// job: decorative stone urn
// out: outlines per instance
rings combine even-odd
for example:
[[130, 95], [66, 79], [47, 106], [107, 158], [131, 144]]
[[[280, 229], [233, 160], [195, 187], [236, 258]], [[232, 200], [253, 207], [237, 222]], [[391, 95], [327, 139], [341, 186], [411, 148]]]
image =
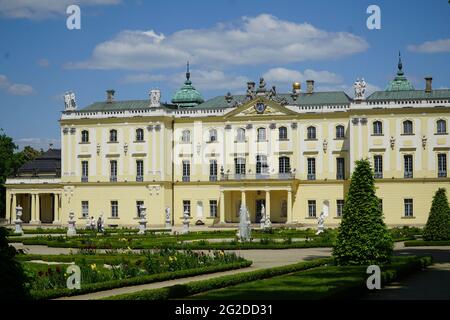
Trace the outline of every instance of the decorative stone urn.
[[16, 207], [16, 218], [14, 221], [15, 226], [15, 230], [14, 233], [17, 234], [23, 234], [22, 224], [23, 222], [21, 219], [22, 214], [22, 210], [23, 210], [21, 206], [20, 205]]
[[67, 236], [75, 236], [76, 234], [76, 229], [75, 227], [76, 221], [74, 217], [75, 216], [73, 212], [70, 212], [69, 215], [68, 225]]

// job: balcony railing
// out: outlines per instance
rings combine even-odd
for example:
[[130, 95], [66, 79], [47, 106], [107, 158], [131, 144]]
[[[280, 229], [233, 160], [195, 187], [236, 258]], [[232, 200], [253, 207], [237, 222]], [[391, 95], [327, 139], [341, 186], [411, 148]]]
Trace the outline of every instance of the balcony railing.
[[88, 176], [82, 176], [81, 178], [81, 182], [88, 182]]
[[190, 180], [190, 176], [183, 176], [182, 179], [183, 182], [189, 182]]
[[413, 172], [405, 171], [404, 176], [404, 178], [413, 178]]
[[117, 182], [117, 176], [110, 176], [110, 182]]
[[284, 173], [270, 174], [262, 173], [260, 174], [222, 174], [221, 176], [221, 180], [226, 180], [224, 181], [231, 180], [288, 180], [296, 178], [294, 173]]
[[375, 172], [374, 175], [375, 180], [376, 179], [380, 179], [383, 178], [383, 173], [381, 172]]
[[210, 175], [209, 177], [209, 181], [217, 181], [218, 180], [217, 175]]
[[143, 180], [143, 176], [142, 175], [138, 175], [137, 177], [136, 175], [136, 181], [138, 182], [142, 182]]
[[316, 180], [316, 175], [314, 174], [308, 174], [307, 176], [307, 180]]
[[438, 176], [439, 178], [443, 178], [447, 177], [447, 172], [446, 170], [444, 171], [438, 171]]

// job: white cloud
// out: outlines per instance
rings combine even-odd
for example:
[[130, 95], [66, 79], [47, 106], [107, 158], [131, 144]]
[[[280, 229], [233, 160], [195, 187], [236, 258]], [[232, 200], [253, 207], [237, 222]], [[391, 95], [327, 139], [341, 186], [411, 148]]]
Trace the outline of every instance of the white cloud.
[[51, 143], [53, 148], [57, 149], [60, 148], [60, 141], [59, 139], [47, 138], [19, 138], [21, 139], [15, 139], [14, 142], [18, 145], [20, 151], [21, 150], [26, 146], [30, 146], [38, 150], [42, 149], [46, 152], [49, 148]]
[[335, 84], [340, 83], [343, 81], [342, 77], [334, 73], [327, 71], [317, 71], [309, 69], [306, 69], [303, 73], [299, 71], [283, 68], [273, 68], [268, 70], [263, 76], [266, 80], [274, 82], [280, 84], [290, 84], [297, 81], [303, 82], [310, 79], [315, 81], [317, 83], [324, 83]]
[[409, 51], [421, 53], [439, 53], [450, 52], [450, 39], [438, 39], [440, 40], [428, 41], [418, 45], [409, 45], [408, 48]]
[[30, 85], [14, 83], [11, 83], [8, 78], [4, 75], [0, 75], [0, 89], [4, 90], [8, 93], [14, 95], [22, 95], [22, 96], [26, 95], [30, 95], [36, 92], [35, 91]]
[[182, 66], [188, 60], [199, 66], [209, 66], [214, 65], [218, 68], [229, 65], [256, 65], [268, 63], [288, 63], [308, 60], [333, 59], [365, 51], [368, 47], [368, 43], [362, 38], [347, 32], [330, 32], [319, 29], [307, 23], [298, 23], [281, 20], [274, 16], [265, 14], [254, 17], [242, 17], [237, 26], [232, 24], [220, 24], [208, 29], [189, 29], [181, 30], [169, 35], [158, 34], [154, 31], [128, 30], [120, 32], [117, 36], [110, 40], [98, 44], [94, 49], [90, 58], [85, 61], [70, 63], [66, 67], [73, 68], [144, 70]]
[[23, 18], [27, 19], [38, 20], [55, 17], [63, 15], [66, 15], [66, 8], [70, 5], [75, 4], [79, 5], [82, 10], [84, 6], [111, 5], [119, 4], [120, 0], [0, 0], [0, 15], [11, 18]]

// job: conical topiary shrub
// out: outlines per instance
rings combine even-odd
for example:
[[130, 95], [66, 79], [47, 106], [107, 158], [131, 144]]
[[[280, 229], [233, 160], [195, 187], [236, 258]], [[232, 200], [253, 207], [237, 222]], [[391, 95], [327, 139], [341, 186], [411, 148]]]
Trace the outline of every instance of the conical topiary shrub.
[[424, 240], [428, 241], [443, 240], [450, 240], [450, 209], [448, 201], [446, 194], [446, 190], [443, 188], [439, 188], [434, 195], [431, 207], [429, 216], [425, 227], [423, 231], [423, 236]]
[[356, 166], [351, 178], [350, 188], [345, 201], [341, 223], [338, 229], [338, 234], [336, 243], [333, 249], [333, 256], [337, 265], [364, 265], [385, 263], [390, 261], [393, 251], [393, 241], [391, 236], [384, 223], [382, 214], [378, 198], [375, 193], [375, 184], [372, 169], [369, 160], [360, 160], [356, 162]]

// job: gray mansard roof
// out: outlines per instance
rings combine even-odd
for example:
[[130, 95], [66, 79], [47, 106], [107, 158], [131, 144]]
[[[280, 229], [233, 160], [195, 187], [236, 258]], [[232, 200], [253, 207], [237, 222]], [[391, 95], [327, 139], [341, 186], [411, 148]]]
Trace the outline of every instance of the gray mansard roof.
[[375, 101], [398, 100], [439, 100], [446, 99], [444, 100], [450, 99], [450, 89], [437, 89], [430, 92], [426, 92], [425, 90], [411, 90], [389, 91], [377, 91], [370, 95], [367, 99], [367, 101]]
[[35, 175], [33, 176], [45, 175], [60, 176], [61, 168], [61, 149], [50, 149], [44, 153], [33, 160], [26, 163], [20, 167], [18, 171], [17, 176], [24, 176]]

